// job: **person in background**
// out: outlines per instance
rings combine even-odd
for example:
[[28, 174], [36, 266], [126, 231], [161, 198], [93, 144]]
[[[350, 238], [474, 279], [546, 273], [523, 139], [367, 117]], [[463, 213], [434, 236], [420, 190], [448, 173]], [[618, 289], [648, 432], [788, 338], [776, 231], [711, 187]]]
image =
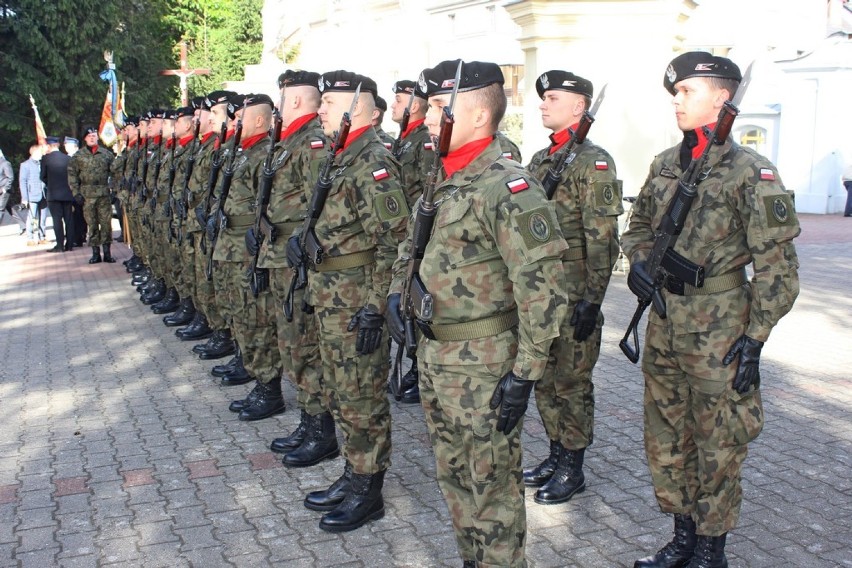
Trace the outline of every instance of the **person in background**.
[[26, 225], [25, 221], [13, 213], [12, 206], [10, 202], [12, 185], [14, 180], [14, 173], [10, 162], [6, 159], [0, 149], [0, 223], [2, 223], [3, 219], [7, 213], [16, 220], [21, 228], [20, 234], [24, 233], [26, 229]]
[[[27, 235], [27, 246], [34, 246], [38, 244], [48, 244], [45, 235], [45, 229], [47, 217], [47, 210], [44, 184], [41, 180], [41, 168], [40, 163], [42, 156], [42, 148], [38, 145], [32, 145], [29, 150], [30, 158], [21, 163], [19, 171], [19, 185], [21, 193], [21, 205], [29, 209], [29, 220], [26, 225]], [[38, 242], [35, 241], [38, 235]]]
[[46, 140], [48, 148], [40, 163], [41, 173], [41, 181], [45, 183], [48, 207], [52, 215], [56, 246], [46, 252], [66, 252], [73, 250], [75, 228], [72, 209], [73, 197], [68, 182], [67, 168], [70, 158], [65, 154], [59, 151], [59, 138], [48, 136]]

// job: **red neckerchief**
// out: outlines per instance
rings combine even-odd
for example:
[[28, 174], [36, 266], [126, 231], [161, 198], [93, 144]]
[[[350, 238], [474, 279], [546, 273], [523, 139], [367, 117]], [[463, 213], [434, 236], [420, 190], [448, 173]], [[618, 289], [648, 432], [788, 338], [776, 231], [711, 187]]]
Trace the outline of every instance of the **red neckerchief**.
[[264, 131], [260, 133], [246, 139], [242, 139], [240, 143], [241, 148], [245, 151], [249, 149], [254, 146], [263, 139], [267, 137], [268, 133]]
[[204, 144], [214, 135], [216, 134], [215, 132], [211, 130], [203, 135], [201, 139], [201, 143]]
[[235, 131], [235, 129], [234, 128], [230, 128], [226, 130], [225, 140], [226, 142], [234, 135]]
[[98, 145], [96, 145], [91, 147], [90, 148], [90, 149], [93, 155], [97, 153], [98, 149]]
[[443, 166], [446, 173], [446, 177], [450, 178], [453, 174], [469, 165], [474, 159], [478, 157], [493, 140], [493, 135], [485, 138], [470, 142], [455, 150], [448, 153], [448, 155], [442, 159]]
[[425, 118], [410, 122], [404, 133], [403, 131], [402, 138], [404, 139], [416, 128], [425, 121]]
[[171, 137], [167, 139], [166, 144], [166, 149], [171, 149], [175, 140], [176, 139]]
[[310, 121], [318, 116], [317, 113], [311, 113], [302, 116], [296, 119], [288, 125], [286, 129], [281, 133], [279, 140], [283, 140], [294, 134], [296, 132], [303, 126]]
[[350, 132], [342, 148], [339, 149], [336, 153], [338, 154], [342, 152], [347, 148], [368, 129], [373, 127], [369, 123], [368, 125], [358, 129]]
[[159, 146], [161, 143], [161, 135], [156, 135], [152, 140], [155, 146]]
[[148, 138], [146, 137], [142, 137], [140, 142], [142, 147], [145, 147], [147, 144]]
[[703, 128], [698, 128], [694, 130], [697, 137], [697, 143], [691, 150], [693, 159], [699, 158], [709, 142], [705, 129], [706, 128], [708, 132], [712, 133], [716, 125], [715, 121]]
[[179, 139], [178, 142], [182, 148], [183, 147], [184, 147], [191, 142], [194, 137], [193, 133], [188, 135], [184, 137]]
[[568, 128], [554, 133], [549, 136], [552, 144], [549, 150], [549, 155], [552, 155], [568, 142], [571, 138], [571, 131], [575, 132], [579, 124], [579, 121]]
[[135, 139], [130, 139], [127, 143], [127, 147], [128, 149], [133, 148], [136, 144], [136, 139], [134, 138]]

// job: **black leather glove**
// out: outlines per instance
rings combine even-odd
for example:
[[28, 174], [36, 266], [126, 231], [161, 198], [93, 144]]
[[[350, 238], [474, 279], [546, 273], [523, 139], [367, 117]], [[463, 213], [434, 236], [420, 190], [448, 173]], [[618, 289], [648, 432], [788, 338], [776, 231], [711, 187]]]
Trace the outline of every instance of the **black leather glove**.
[[726, 355], [723, 360], [723, 365], [729, 365], [739, 354], [739, 361], [737, 371], [733, 383], [733, 387], [739, 394], [744, 394], [750, 390], [752, 386], [756, 389], [760, 387], [760, 375], [759, 368], [760, 354], [764, 343], [754, 339], [744, 334], [733, 344]]
[[405, 342], [405, 327], [400, 308], [401, 298], [401, 293], [392, 293], [387, 300], [387, 312], [385, 317], [391, 337], [399, 346], [403, 346]]
[[304, 264], [304, 255], [301, 248], [299, 236], [293, 235], [288, 239], [286, 253], [288, 264], [291, 268], [298, 268]]
[[217, 228], [216, 217], [212, 215], [207, 218], [206, 227], [207, 242], [212, 243], [216, 236], [218, 227]]
[[205, 231], [208, 218], [207, 213], [202, 204], [197, 205], [194, 210], [195, 212], [196, 218], [198, 222], [201, 229]]
[[500, 409], [497, 424], [497, 431], [502, 432], [507, 435], [514, 429], [526, 411], [530, 394], [535, 385], [535, 381], [529, 381], [517, 376], [510, 370], [500, 381], [495, 389], [490, 402], [490, 408], [494, 411], [499, 405]]
[[358, 331], [356, 342], [356, 351], [363, 356], [372, 353], [380, 346], [382, 338], [382, 329], [386, 320], [383, 315], [371, 310], [366, 307], [362, 307], [355, 315], [348, 326], [347, 330], [351, 332], [357, 327]]
[[257, 254], [260, 248], [260, 244], [254, 232], [254, 227], [249, 227], [245, 234], [245, 242], [246, 248], [249, 254], [253, 256]]
[[654, 283], [653, 279], [646, 269], [646, 261], [639, 261], [641, 262], [631, 263], [627, 282], [630, 290], [640, 301], [649, 302], [654, 291]]
[[597, 322], [597, 317], [600, 311], [600, 305], [591, 303], [582, 298], [576, 305], [572, 316], [570, 320], [570, 325], [574, 326], [573, 340], [582, 342], [587, 339], [595, 330]]

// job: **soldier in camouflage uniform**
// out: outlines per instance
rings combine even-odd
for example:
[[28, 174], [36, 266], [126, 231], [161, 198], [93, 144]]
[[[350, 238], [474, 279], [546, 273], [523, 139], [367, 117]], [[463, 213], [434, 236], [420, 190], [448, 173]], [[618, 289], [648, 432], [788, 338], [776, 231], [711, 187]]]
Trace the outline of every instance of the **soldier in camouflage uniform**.
[[125, 233], [125, 241], [132, 249], [132, 257], [124, 262], [128, 273], [134, 273], [143, 269], [143, 263], [136, 247], [133, 243], [136, 237], [134, 222], [133, 201], [136, 197], [135, 190], [134, 165], [138, 175], [138, 151], [141, 134], [139, 128], [140, 116], [130, 116], [125, 119], [124, 135], [126, 140], [122, 170], [118, 173], [122, 181], [120, 186], [121, 190], [119, 197], [122, 203], [122, 211], [126, 220], [124, 229]]
[[[320, 522], [320, 529], [332, 532], [350, 531], [384, 515], [382, 492], [384, 475], [391, 462], [390, 409], [385, 390], [389, 368], [388, 342], [383, 339], [385, 305], [391, 270], [399, 241], [403, 238], [409, 210], [402, 190], [398, 165], [378, 137], [371, 124], [377, 85], [368, 77], [341, 70], [325, 73], [319, 81], [322, 100], [319, 115], [326, 136], [331, 137], [352, 104], [355, 91], [360, 84], [360, 93], [351, 116], [351, 128], [345, 146], [337, 152], [331, 170], [331, 186], [326, 203], [307, 240], [323, 247], [325, 254], [320, 264], [310, 263], [306, 303], [313, 307], [318, 329], [324, 391], [337, 425], [344, 433], [345, 473], [327, 490], [310, 493], [305, 499], [305, 507], [326, 512]], [[288, 243], [288, 261], [295, 266], [307, 258], [295, 235]]]
[[383, 123], [384, 115], [388, 108], [386, 100], [376, 94], [375, 101], [375, 107], [372, 116], [372, 124], [379, 138], [388, 150], [391, 150], [393, 145], [394, 140], [392, 136], [383, 130]]
[[[568, 314], [559, 337], [553, 343], [550, 360], [544, 377], [536, 385], [536, 402], [550, 442], [550, 455], [538, 466], [524, 470], [524, 484], [529, 487], [540, 487], [534, 498], [540, 504], [563, 503], [585, 488], [583, 469], [584, 451], [593, 442], [594, 396], [592, 373], [600, 352], [603, 317], [600, 310], [619, 249], [617, 231], [617, 218], [622, 212], [620, 181], [616, 179], [616, 168], [611, 156], [603, 149], [587, 140], [575, 146], [565, 161], [565, 167], [553, 197], [562, 232], [569, 246], [563, 260], [568, 289]], [[555, 169], [581, 118], [591, 103], [593, 85], [586, 79], [564, 71], [552, 70], [541, 75], [535, 83], [541, 102], [542, 124], [552, 131], [551, 144], [534, 155], [527, 169], [537, 180], [544, 180], [549, 169]]]
[[[119, 240], [124, 242], [124, 223], [122, 213], [123, 206], [127, 199], [128, 195], [128, 191], [124, 174], [127, 166], [128, 158], [130, 151], [128, 147], [128, 139], [129, 131], [132, 127], [125, 118], [125, 127], [118, 131], [118, 140], [113, 148], [116, 153], [110, 167], [110, 188], [111, 192], [114, 197], [114, 202], [121, 230]], [[124, 261], [125, 266], [128, 261]]]
[[[465, 566], [525, 566], [526, 523], [522, 477], [520, 434], [530, 392], [544, 374], [551, 345], [566, 314], [565, 287], [561, 257], [568, 247], [561, 235], [553, 203], [546, 200], [540, 185], [517, 163], [503, 158], [495, 133], [506, 108], [502, 71], [494, 63], [470, 62], [463, 66], [454, 112], [456, 124], [434, 196], [438, 207], [433, 230], [418, 272], [433, 301], [430, 321], [415, 301], [413, 310], [422, 334], [418, 346], [421, 398], [435, 455], [438, 481], [451, 514], [458, 548]], [[450, 103], [458, 59], [424, 70], [419, 82], [429, 101], [426, 123], [433, 135], [438, 134], [444, 107]], [[389, 323], [398, 342], [401, 331], [399, 306], [415, 222], [409, 222], [409, 241], [401, 245], [388, 302]]]
[[73, 194], [82, 195], [84, 200], [83, 213], [89, 228], [88, 241], [92, 249], [92, 256], [89, 260], [89, 265], [102, 262], [99, 246], [103, 247], [103, 261], [110, 263], [115, 262], [111, 255], [110, 248], [112, 240], [111, 218], [112, 220], [110, 194], [108, 183], [113, 155], [109, 150], [98, 145], [98, 133], [94, 126], [85, 127], [85, 147], [73, 155], [68, 164], [68, 181]]
[[[705, 269], [703, 287], [695, 288], [669, 274], [660, 291], [668, 314], [664, 320], [652, 309], [649, 314], [642, 367], [645, 379], [644, 412], [646, 453], [658, 503], [663, 512], [674, 514], [675, 538], [655, 555], [635, 562], [636, 567], [685, 566], [692, 568], [727, 567], [724, 549], [727, 533], [737, 525], [741, 502], [740, 471], [749, 443], [759, 435], [764, 421], [760, 390], [760, 351], [775, 324], [790, 310], [798, 294], [797, 255], [792, 241], [800, 232], [794, 205], [771, 161], [729, 139], [710, 148], [707, 168], [710, 174], [697, 185], [697, 194], [673, 249], [687, 260]], [[656, 287], [644, 264], [653, 245], [654, 234], [677, 191], [679, 177], [704, 150], [723, 104], [734, 95], [742, 76], [733, 61], [700, 51], [680, 55], [670, 63], [663, 82], [672, 95], [677, 124], [684, 134], [683, 142], [657, 155], [636, 201], [622, 243], [631, 265], [627, 283], [640, 300], [650, 299]], [[745, 268], [753, 265], [754, 276], [748, 281]]]
[[142, 214], [142, 209], [144, 205], [143, 190], [144, 181], [143, 175], [148, 156], [148, 126], [150, 118], [148, 110], [140, 114], [138, 122], [139, 134], [137, 143], [134, 147], [135, 185], [135, 192], [133, 193], [126, 209], [129, 218], [134, 252], [139, 258], [131, 283], [139, 289], [151, 280], [152, 274], [148, 261]]
[[507, 159], [510, 159], [518, 163], [522, 163], [522, 156], [520, 150], [517, 145], [502, 132], [498, 131], [495, 135], [501, 149], [501, 156]]
[[[226, 167], [233, 168], [233, 179], [229, 192], [222, 205], [224, 222], [212, 216], [207, 223], [220, 223], [221, 227], [213, 256], [215, 263], [217, 300], [220, 293], [226, 294], [230, 309], [231, 327], [241, 350], [245, 368], [249, 376], [257, 379], [256, 395], [239, 411], [239, 419], [245, 421], [260, 420], [285, 411], [285, 405], [281, 390], [281, 361], [277, 349], [273, 348], [277, 343], [275, 321], [276, 306], [268, 288], [255, 297], [249, 287], [247, 272], [250, 260], [245, 241], [246, 230], [254, 224], [258, 176], [271, 142], [268, 136], [274, 104], [269, 96], [250, 94], [231, 99], [229, 111], [242, 126], [242, 137], [234, 155], [229, 156]], [[208, 231], [208, 243], [213, 241]]]
[[144, 237], [147, 260], [151, 274], [148, 282], [141, 288], [142, 294], [140, 300], [146, 305], [153, 305], [163, 300], [166, 294], [167, 287], [164, 277], [164, 261], [158, 249], [158, 239], [155, 212], [151, 210], [155, 202], [155, 196], [157, 185], [157, 181], [161, 174], [162, 156], [165, 144], [163, 137], [166, 109], [153, 109], [149, 112], [147, 158], [144, 168], [145, 177], [139, 181], [143, 184], [143, 191], [145, 198], [140, 207], [140, 213], [142, 220], [142, 237]]
[[[274, 175], [265, 215], [275, 232], [274, 243], [271, 231], [256, 236], [250, 227], [246, 243], [262, 242], [258, 262], [259, 268], [268, 270], [276, 322], [277, 346], [284, 369], [297, 390], [297, 399], [301, 414], [299, 426], [287, 436], [273, 440], [271, 450], [284, 454], [283, 464], [290, 467], [308, 467], [340, 455], [334, 421], [322, 393], [322, 369], [315, 317], [301, 309], [306, 290], [297, 290], [292, 293], [293, 321], [288, 323], [282, 308], [287, 299], [293, 273], [287, 262], [287, 240], [300, 226], [306, 204], [305, 200], [317, 178], [320, 162], [326, 155], [326, 141], [316, 113], [321, 103], [318, 87], [319, 73], [291, 70], [282, 74], [278, 80], [281, 97], [282, 132], [277, 143], [272, 164]], [[248, 252], [254, 253], [256, 243]]]

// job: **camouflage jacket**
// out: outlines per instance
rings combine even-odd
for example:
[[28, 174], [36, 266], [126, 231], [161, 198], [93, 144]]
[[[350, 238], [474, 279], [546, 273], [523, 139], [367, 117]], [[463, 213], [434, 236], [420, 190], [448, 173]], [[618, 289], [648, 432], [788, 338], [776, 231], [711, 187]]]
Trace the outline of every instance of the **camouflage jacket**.
[[394, 138], [379, 126], [375, 130], [378, 137], [387, 150], [391, 150], [394, 142]]
[[434, 153], [433, 144], [427, 127], [421, 123], [410, 132], [406, 137], [402, 139], [399, 151], [399, 160], [401, 167], [404, 191], [410, 207], [422, 194], [424, 184], [431, 168]]
[[[190, 191], [188, 205], [188, 218], [184, 226], [185, 231], [190, 233], [202, 231], [193, 209], [207, 199], [208, 191], [215, 191], [208, 187], [211, 169], [217, 146], [218, 135], [214, 133], [205, 140], [199, 144], [198, 150], [189, 185]], [[211, 197], [210, 202], [214, 201]]]
[[[797, 255], [792, 241], [801, 231], [790, 194], [786, 191], [774, 166], [765, 158], [748, 148], [734, 144], [729, 140], [725, 145], [712, 147], [708, 162], [710, 175], [698, 185], [696, 197], [686, 218], [682, 232], [674, 245], [674, 250], [693, 262], [704, 267], [706, 278], [727, 274], [753, 263], [754, 275], [748, 284], [728, 291], [709, 295], [681, 296], [662, 291], [666, 301], [668, 323], [675, 334], [701, 332], [731, 328], [747, 323], [746, 335], [765, 342], [775, 324], [791, 309], [799, 291]], [[632, 209], [629, 226], [622, 239], [622, 246], [631, 262], [645, 261], [653, 245], [653, 235], [675, 194], [682, 172], [679, 159], [680, 144], [658, 155]], [[648, 321], [660, 325], [666, 325], [652, 309]]]
[[166, 177], [166, 169], [163, 164], [167, 152], [164, 140], [159, 145], [152, 141], [148, 145], [147, 173], [146, 171], [145, 185], [147, 189], [147, 201], [145, 206], [150, 211], [150, 200], [156, 197], [158, 202], [157, 207], [161, 204], [161, 196], [165, 193], [160, 191], [159, 185], [165, 181]]
[[[294, 230], [286, 231], [284, 224], [296, 224], [302, 222], [307, 204], [306, 197], [315, 184], [322, 161], [326, 154], [327, 144], [319, 120], [315, 118], [311, 120], [285, 139], [277, 143], [273, 165], [275, 174], [266, 212], [267, 220], [279, 227], [274, 245], [264, 239], [259, 257], [258, 266], [265, 268], [286, 268], [288, 264], [286, 258], [286, 246], [288, 238], [293, 234]], [[261, 170], [257, 175], [263, 175]]]
[[312, 271], [309, 278], [309, 304], [317, 306], [344, 308], [358, 308], [365, 306], [383, 314], [391, 275], [391, 269], [396, 256], [398, 244], [404, 237], [409, 211], [402, 189], [398, 165], [373, 129], [367, 129], [336, 157], [331, 172], [332, 186], [323, 211], [316, 223], [315, 230], [328, 258], [363, 252], [373, 251], [375, 256], [373, 263], [358, 267], [336, 271], [320, 272]]
[[112, 152], [102, 147], [98, 146], [94, 155], [89, 147], [83, 147], [70, 158], [68, 165], [68, 182], [73, 194], [82, 194], [84, 198], [91, 199], [109, 195], [108, 183], [110, 174], [110, 167], [114, 157]]
[[[600, 305], [603, 301], [615, 261], [619, 252], [617, 218], [623, 211], [620, 181], [616, 179], [616, 167], [611, 157], [606, 151], [587, 140], [584, 144], [576, 145], [568, 159], [553, 198], [562, 233], [570, 248], [563, 259], [570, 300], [574, 302], [584, 299], [591, 303]], [[550, 156], [548, 147], [535, 153], [527, 169], [537, 180], [542, 181], [553, 164], [554, 158], [560, 156], [560, 150]]]
[[[432, 233], [419, 272], [426, 288], [433, 296], [434, 314], [432, 322], [439, 325], [470, 322], [516, 310], [519, 321], [518, 327], [491, 337], [464, 341], [437, 341], [421, 338], [417, 355], [427, 362], [455, 365], [499, 363], [514, 359], [514, 373], [527, 380], [538, 380], [544, 373], [552, 340], [556, 337], [567, 311], [565, 299], [566, 291], [561, 256], [568, 248], [561, 234], [553, 203], [545, 200], [541, 186], [518, 164], [502, 157], [499, 142], [495, 139], [472, 163], [438, 185], [435, 194], [438, 209]], [[402, 292], [414, 225], [411, 220], [407, 239], [394, 266], [394, 280], [390, 292]]]
[[[268, 151], [268, 145], [272, 141], [267, 137], [260, 140], [245, 150], [239, 145], [233, 160], [233, 177], [228, 195], [223, 206], [223, 211], [227, 220], [227, 227], [220, 230], [213, 256], [215, 261], [236, 262], [247, 262], [249, 258], [245, 243], [246, 230], [254, 224], [256, 194], [258, 181], [257, 176]], [[230, 160], [229, 156], [221, 170], [218, 186], [221, 187]]]
[[129, 189], [125, 175], [125, 170], [128, 168], [130, 149], [126, 149], [115, 157], [110, 166], [110, 186], [121, 202], [126, 203], [129, 196]]
[[[185, 160], [184, 156], [189, 149], [189, 145], [183, 146], [176, 141], [174, 153], [170, 147], [164, 149], [159, 184], [159, 192], [156, 216], [158, 220], [168, 220], [173, 222], [177, 220], [175, 202], [179, 199], [183, 183], [183, 173], [185, 169]], [[172, 173], [172, 164], [174, 164], [174, 173]]]
[[[145, 183], [145, 179], [150, 171], [150, 164], [152, 152], [156, 147], [148, 138], [142, 146], [136, 149], [136, 152], [139, 153], [138, 168], [138, 175], [135, 198], [130, 200], [130, 206], [131, 210], [138, 210], [143, 209], [142, 197], [143, 187]], [[146, 171], [146, 167], [149, 169]]]
[[502, 132], [498, 131], [495, 136], [500, 145], [502, 157], [513, 160], [518, 163], [522, 163], [522, 156], [520, 150], [516, 144], [512, 141]]

